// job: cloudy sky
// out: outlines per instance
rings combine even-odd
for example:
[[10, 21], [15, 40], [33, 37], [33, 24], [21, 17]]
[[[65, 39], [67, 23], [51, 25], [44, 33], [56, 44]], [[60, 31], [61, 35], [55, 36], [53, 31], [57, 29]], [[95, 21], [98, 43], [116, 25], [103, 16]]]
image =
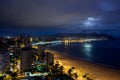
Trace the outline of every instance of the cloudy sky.
[[16, 34], [25, 33], [34, 35], [49, 34], [68, 32], [75, 32], [88, 31], [92, 31], [103, 32], [113, 34], [119, 36], [120, 36], [120, 12], [120, 4], [119, 6], [120, 0], [0, 0], [0, 33], [1, 35]]

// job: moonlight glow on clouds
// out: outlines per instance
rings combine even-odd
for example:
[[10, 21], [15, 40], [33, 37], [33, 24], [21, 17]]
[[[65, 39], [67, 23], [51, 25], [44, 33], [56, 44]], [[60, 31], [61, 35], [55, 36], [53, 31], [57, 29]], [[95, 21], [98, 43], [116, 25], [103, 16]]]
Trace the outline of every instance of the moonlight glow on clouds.
[[94, 18], [89, 18], [83, 22], [84, 26], [87, 27], [92, 27], [96, 25], [96, 22]]
[[96, 26], [99, 25], [100, 25], [100, 23], [101, 19], [99, 18], [94, 18], [90, 17], [88, 18], [84, 21], [83, 22], [83, 26], [87, 28], [91, 28]]

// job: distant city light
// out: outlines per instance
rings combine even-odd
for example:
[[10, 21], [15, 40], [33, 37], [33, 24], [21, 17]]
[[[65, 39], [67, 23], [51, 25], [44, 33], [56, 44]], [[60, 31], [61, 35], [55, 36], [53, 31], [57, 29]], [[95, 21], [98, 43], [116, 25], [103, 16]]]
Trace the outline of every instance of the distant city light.
[[6, 38], [10, 39], [12, 37], [10, 36], [6, 36]]
[[32, 43], [33, 46], [38, 45], [51, 44], [61, 44], [63, 42], [59, 40], [57, 41], [40, 41], [36, 43]]

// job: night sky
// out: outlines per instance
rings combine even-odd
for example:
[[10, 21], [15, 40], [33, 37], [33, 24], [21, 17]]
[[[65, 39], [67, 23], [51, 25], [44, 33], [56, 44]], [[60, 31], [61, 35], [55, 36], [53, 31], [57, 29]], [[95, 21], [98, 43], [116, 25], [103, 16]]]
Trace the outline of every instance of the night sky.
[[120, 13], [120, 0], [0, 0], [0, 35], [15, 35], [23, 33], [26, 34], [30, 34], [36, 36], [46, 34], [46, 35], [58, 33], [67, 33], [86, 32], [84, 31], [89, 32], [95, 31], [96, 32], [108, 33], [118, 37], [120, 37]]

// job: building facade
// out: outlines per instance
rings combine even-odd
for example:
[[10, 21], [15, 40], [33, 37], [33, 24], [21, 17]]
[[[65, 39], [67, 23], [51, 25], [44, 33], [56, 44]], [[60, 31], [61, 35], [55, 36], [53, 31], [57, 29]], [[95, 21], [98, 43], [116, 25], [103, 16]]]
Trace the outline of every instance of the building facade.
[[54, 63], [54, 54], [47, 52], [46, 55], [45, 59], [46, 61], [46, 65], [49, 66], [53, 65]]
[[31, 48], [23, 48], [22, 50], [21, 48], [20, 59], [20, 65], [21, 73], [23, 73], [27, 71], [30, 71], [31, 70], [31, 66], [33, 62], [34, 60], [35, 62], [35, 58], [33, 54], [34, 54], [35, 49]]
[[0, 73], [4, 73], [5, 71], [9, 70], [10, 62], [10, 55], [8, 51], [4, 52], [0, 52]]

